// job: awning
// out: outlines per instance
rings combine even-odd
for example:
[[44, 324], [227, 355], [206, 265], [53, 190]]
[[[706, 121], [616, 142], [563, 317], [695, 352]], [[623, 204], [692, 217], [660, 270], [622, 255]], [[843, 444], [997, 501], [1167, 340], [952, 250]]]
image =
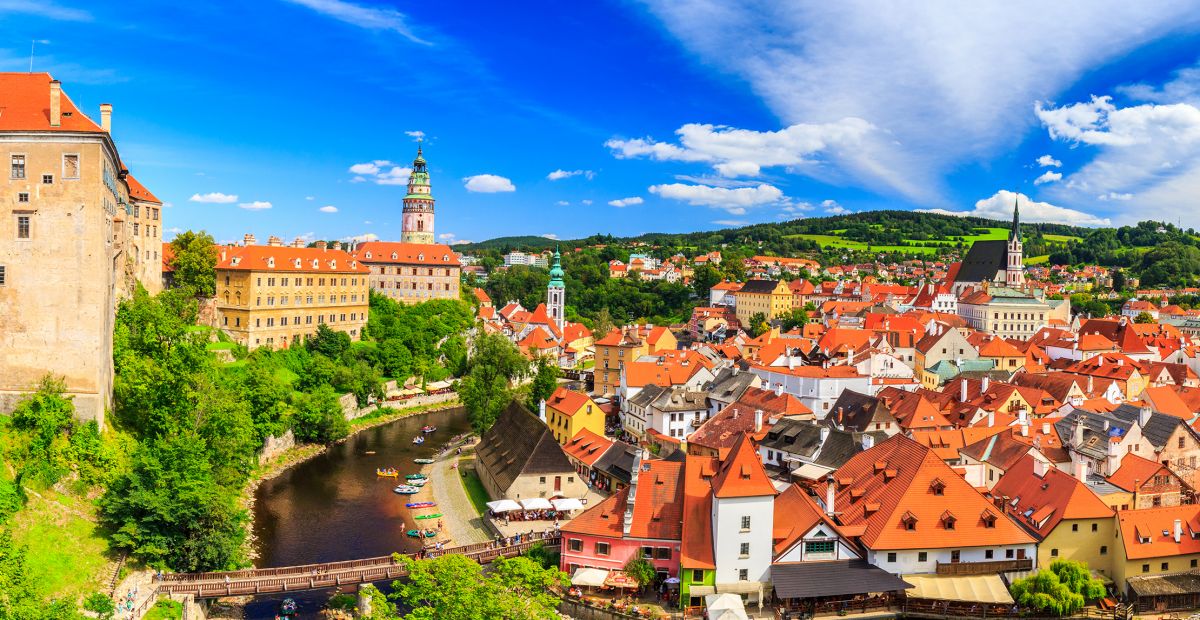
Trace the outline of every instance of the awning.
[[1200, 593], [1200, 571], [1189, 571], [1179, 573], [1152, 575], [1141, 575], [1127, 578], [1127, 583], [1131, 591], [1138, 597], [1156, 597], [1182, 595], [1192, 595]]
[[886, 571], [861, 560], [838, 560], [813, 562], [772, 564], [771, 576], [777, 598], [798, 599], [898, 591], [912, 588], [911, 584]]
[[429, 390], [437, 390], [446, 389], [452, 386], [452, 382], [448, 381], [437, 381], [426, 384], [426, 388]]
[[571, 511], [580, 509], [584, 507], [582, 503], [578, 499], [572, 498], [551, 499], [550, 502], [555, 510], [560, 511]]
[[903, 580], [912, 584], [913, 588], [907, 591], [908, 598], [971, 602], [990, 604], [1010, 604], [1014, 602], [999, 575], [949, 576], [925, 574], [903, 576]]
[[604, 581], [604, 585], [619, 588], [639, 588], [639, 582], [622, 571], [610, 571]]
[[791, 470], [791, 474], [796, 477], [808, 480], [821, 480], [833, 470], [816, 464], [807, 463]]
[[748, 616], [745, 610], [741, 597], [735, 594], [711, 594], [705, 596], [706, 616], [707, 620], [748, 620]]
[[572, 585], [598, 587], [603, 586], [608, 576], [610, 571], [596, 568], [580, 567], [575, 572], [571, 578]]
[[762, 592], [763, 586], [762, 582], [752, 581], [735, 581], [737, 582], [721, 583], [716, 584], [716, 593], [757, 594]]
[[550, 501], [544, 498], [528, 498], [530, 499], [521, 500], [521, 506], [527, 510], [543, 510], [550, 509], [553, 507]]
[[501, 513], [518, 510], [522, 509], [521, 505], [514, 501], [509, 499], [502, 499], [486, 503], [487, 507], [494, 513]]
[[710, 595], [716, 593], [716, 590], [714, 586], [700, 585], [694, 585], [689, 587], [689, 595], [698, 597]]

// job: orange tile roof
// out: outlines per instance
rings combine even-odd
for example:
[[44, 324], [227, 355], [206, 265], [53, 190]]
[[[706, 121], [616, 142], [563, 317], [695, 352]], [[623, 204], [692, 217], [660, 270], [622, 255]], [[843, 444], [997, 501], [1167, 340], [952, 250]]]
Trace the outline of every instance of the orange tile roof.
[[583, 428], [562, 447], [565, 453], [588, 466], [592, 466], [613, 444], [612, 440], [599, 435], [588, 429]]
[[565, 534], [572, 533], [619, 538], [623, 535], [622, 519], [630, 489], [624, 488], [581, 513], [559, 528]]
[[716, 498], [755, 497], [760, 496], [775, 496], [777, 492], [767, 476], [755, 447], [749, 435], [743, 434], [740, 441], [735, 445], [728, 457], [720, 465], [712, 481], [713, 493]]
[[61, 118], [59, 126], [50, 126], [50, 86], [52, 78], [48, 73], [0, 73], [0, 131], [54, 131], [102, 133], [102, 129], [79, 109], [67, 95], [65, 89], [61, 92], [60, 109]]
[[163, 202], [159, 199], [146, 188], [130, 173], [125, 179], [129, 190], [129, 196], [137, 200], [159, 204]]
[[1148, 400], [1155, 410], [1170, 415], [1190, 420], [1194, 415], [1191, 409], [1180, 396], [1174, 386], [1163, 386], [1155, 387], [1146, 387], [1141, 396], [1142, 400]]
[[1002, 498], [1006, 507], [1014, 518], [1024, 523], [1044, 538], [1064, 519], [1094, 519], [1114, 516], [1114, 510], [1105, 504], [1088, 486], [1071, 475], [1051, 465], [1047, 465], [1046, 473], [1040, 477], [1035, 474], [1034, 457], [1026, 455], [1003, 474], [991, 492], [993, 497]]
[[[1200, 532], [1200, 505], [1181, 505], [1177, 506], [1118, 511], [1117, 516], [1127, 558], [1132, 560], [1183, 555], [1200, 553], [1200, 540], [1191, 535], [1195, 532]], [[1174, 524], [1176, 520], [1182, 521], [1182, 534], [1178, 543], [1174, 539]]]
[[[638, 539], [681, 540], [684, 486], [682, 482], [683, 476], [683, 463], [660, 460], [643, 460], [639, 471], [633, 510], [630, 520], [630, 537]], [[634, 487], [627, 487], [596, 506], [585, 511], [561, 528], [563, 532], [623, 538], [623, 521], [630, 491]]]
[[404, 264], [412, 264], [461, 267], [458, 256], [448, 245], [440, 244], [428, 244], [373, 241], [360, 244], [354, 253], [361, 261], [369, 263]]
[[1163, 470], [1170, 471], [1159, 462], [1150, 460], [1133, 453], [1128, 453], [1122, 456], [1120, 467], [1107, 478], [1108, 482], [1126, 491], [1135, 492], [1142, 486], [1150, 482], [1151, 478]]
[[590, 402], [590, 397], [586, 394], [568, 389], [564, 387], [558, 387], [546, 402], [546, 406], [559, 412], [567, 416], [572, 416]]
[[472, 292], [475, 297], [479, 302], [484, 303], [491, 303], [492, 301], [489, 295], [481, 288], [475, 287]]
[[369, 267], [360, 263], [350, 254], [341, 250], [314, 248], [296, 248], [288, 246], [222, 246], [218, 248], [217, 270], [262, 271], [272, 271], [284, 273], [369, 273]]
[[170, 242], [163, 242], [161, 251], [162, 267], [162, 272], [168, 273], [176, 271], [172, 263], [174, 259], [174, 249]]
[[685, 568], [710, 569], [715, 568], [712, 540], [712, 490], [711, 479], [716, 473], [718, 462], [717, 458], [691, 455], [685, 455], [685, 475], [682, 519], [683, 523], [680, 565]]
[[[996, 508], [931, 450], [902, 435], [896, 435], [854, 456], [833, 474], [839, 483], [834, 505], [843, 525], [866, 525], [861, 542], [874, 550], [988, 546], [1032, 543], [1034, 539]], [[956, 526], [952, 529], [947, 529], [945, 517], [948, 508]], [[903, 519], [915, 519], [915, 530], [907, 530]], [[878, 504], [877, 510], [866, 510], [868, 504]], [[942, 496], [934, 494], [937, 486], [942, 488]], [[986, 527], [986, 520], [994, 523], [994, 527]]]
[[993, 337], [978, 349], [979, 356], [991, 358], [1014, 357], [1023, 357], [1023, 354], [1011, 344], [1001, 338]]

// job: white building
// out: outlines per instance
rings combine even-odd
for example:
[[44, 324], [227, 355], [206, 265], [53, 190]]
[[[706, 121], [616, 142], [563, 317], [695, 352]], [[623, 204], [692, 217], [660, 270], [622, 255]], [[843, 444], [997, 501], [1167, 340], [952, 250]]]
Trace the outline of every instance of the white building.
[[772, 367], [753, 365], [750, 370], [760, 377], [763, 389], [774, 389], [782, 386], [783, 391], [796, 397], [815, 414], [818, 419], [824, 419], [828, 414], [833, 404], [844, 390], [851, 390], [866, 394], [871, 392], [871, 378], [858, 372], [856, 368], [848, 366], [832, 366], [827, 368], [815, 366]]

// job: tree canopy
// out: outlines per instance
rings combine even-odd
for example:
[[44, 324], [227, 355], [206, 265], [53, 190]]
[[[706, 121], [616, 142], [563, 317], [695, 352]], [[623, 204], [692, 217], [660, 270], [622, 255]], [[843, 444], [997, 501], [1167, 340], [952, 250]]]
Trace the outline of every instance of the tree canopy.
[[481, 434], [491, 427], [502, 410], [507, 406], [514, 396], [512, 381], [528, 375], [530, 363], [507, 338], [499, 334], [480, 334], [474, 341], [466, 375], [460, 381], [458, 391], [470, 417], [473, 429]]
[[[407, 580], [393, 582], [394, 592], [389, 598], [402, 603], [413, 610], [403, 616], [404, 620], [488, 620], [494, 618], [505, 618], [509, 620], [550, 620], [558, 618], [557, 611], [558, 599], [553, 590], [567, 586], [567, 576], [556, 568], [545, 568], [536, 561], [525, 557], [496, 559], [486, 574], [479, 563], [464, 556], [451, 554], [431, 559], [417, 560], [401, 557], [409, 573]], [[380, 596], [372, 596], [373, 609], [370, 617], [374, 620], [392, 620], [400, 617], [393, 605], [382, 608]]]
[[205, 232], [186, 231], [176, 235], [171, 244], [174, 255], [169, 261], [174, 270], [174, 280], [175, 286], [185, 289], [191, 294], [197, 296], [211, 296], [215, 295], [216, 279], [216, 266], [218, 255], [213, 237]]
[[1014, 598], [1020, 605], [1060, 616], [1072, 614], [1083, 607], [1087, 601], [1102, 597], [1105, 593], [1105, 587], [1101, 581], [1092, 577], [1087, 565], [1081, 562], [1065, 560], [1055, 560], [1048, 568], [1014, 582], [1011, 588]]

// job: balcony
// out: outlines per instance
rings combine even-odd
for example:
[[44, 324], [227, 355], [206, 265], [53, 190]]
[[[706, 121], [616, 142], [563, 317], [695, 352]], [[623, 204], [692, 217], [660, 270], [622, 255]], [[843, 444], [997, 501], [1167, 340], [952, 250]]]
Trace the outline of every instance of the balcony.
[[954, 575], [958, 576], [994, 574], [1004, 572], [1032, 570], [1033, 564], [1032, 559], [1020, 559], [974, 562], [952, 562], [948, 563], [938, 562], [936, 568], [936, 575]]

